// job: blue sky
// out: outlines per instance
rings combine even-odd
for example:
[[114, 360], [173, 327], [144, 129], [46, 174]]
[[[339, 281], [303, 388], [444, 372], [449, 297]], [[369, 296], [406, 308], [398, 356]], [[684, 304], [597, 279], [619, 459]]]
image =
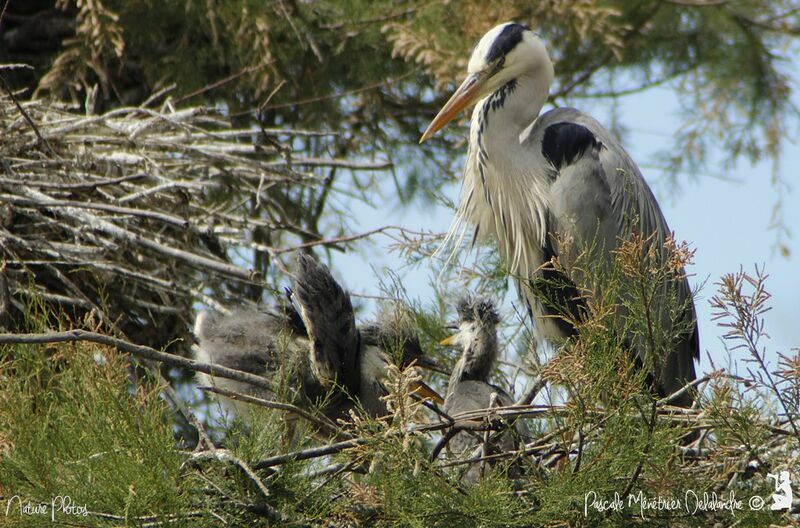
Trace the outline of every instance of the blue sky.
[[[800, 347], [800, 242], [800, 197], [796, 188], [783, 196], [785, 223], [792, 231], [792, 238], [784, 241], [792, 253], [788, 259], [776, 251], [776, 232], [769, 229], [772, 210], [778, 198], [778, 190], [771, 184], [772, 166], [768, 163], [751, 164], [745, 160], [725, 171], [725, 180], [708, 175], [680, 175], [677, 189], [671, 187], [669, 178], [652, 168], [656, 164], [656, 154], [674, 144], [673, 135], [681, 121], [676, 93], [668, 87], [659, 87], [620, 99], [618, 114], [627, 131], [623, 144], [638, 164], [656, 194], [669, 224], [679, 240], [685, 240], [696, 249], [695, 263], [690, 270], [693, 286], [706, 282], [696, 299], [700, 328], [702, 357], [699, 372], [711, 369], [706, 353], [712, 357], [716, 365], [741, 369], [744, 352], [727, 353], [720, 336], [725, 332], [711, 320], [710, 300], [716, 292], [715, 284], [723, 274], [743, 269], [753, 273], [755, 265], [764, 266], [768, 276], [767, 289], [772, 295], [766, 327], [771, 339], [764, 342], [768, 356], [775, 364], [777, 351], [788, 353], [792, 347]], [[390, 242], [386, 237], [376, 237], [373, 245], [362, 245], [360, 253], [334, 254], [333, 266], [351, 292], [378, 293], [380, 280], [373, 270], [381, 276], [386, 268], [399, 272], [410, 295], [423, 301], [431, 298], [429, 283], [435, 278], [429, 268], [408, 269], [401, 258], [387, 250]], [[400, 225], [412, 229], [446, 230], [452, 218], [452, 211], [444, 207], [412, 205], [405, 209], [395, 208], [391, 181], [385, 187], [386, 198], [376, 208], [360, 205], [351, 208], [354, 228], [365, 230], [388, 224]], [[792, 185], [796, 168], [800, 163], [800, 145], [786, 143], [781, 164], [781, 174]], [[609, 114], [598, 101], [589, 109], [576, 100], [575, 105], [593, 114], [602, 122], [609, 123]], [[459, 186], [447, 185], [443, 191], [457, 203]], [[721, 159], [721, 152], [710, 152], [710, 159]]]

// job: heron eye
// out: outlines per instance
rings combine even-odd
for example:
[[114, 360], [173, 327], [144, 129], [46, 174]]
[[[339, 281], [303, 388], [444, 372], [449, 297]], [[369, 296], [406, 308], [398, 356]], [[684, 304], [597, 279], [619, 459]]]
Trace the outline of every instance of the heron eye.
[[492, 74], [496, 74], [498, 72], [503, 68], [505, 60], [505, 56], [502, 56], [496, 60], [493, 66], [492, 70]]

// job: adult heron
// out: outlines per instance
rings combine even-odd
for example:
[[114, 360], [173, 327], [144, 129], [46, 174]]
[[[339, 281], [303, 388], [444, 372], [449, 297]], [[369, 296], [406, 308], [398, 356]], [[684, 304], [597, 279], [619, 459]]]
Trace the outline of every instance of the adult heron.
[[[503, 407], [513, 405], [514, 401], [503, 389], [490, 383], [491, 374], [496, 364], [499, 351], [496, 328], [500, 317], [490, 299], [466, 296], [457, 303], [458, 321], [458, 331], [441, 342], [442, 345], [460, 348], [462, 353], [455, 366], [449, 380], [443, 409], [448, 415], [456, 417], [460, 414], [495, 407]], [[521, 420], [517, 420], [513, 430], [504, 430], [490, 447], [496, 452], [508, 452], [517, 448], [521, 438], [528, 437], [528, 431]], [[454, 435], [449, 441], [448, 446], [451, 452], [469, 455], [472, 448], [481, 444], [480, 440], [465, 430]], [[467, 480], [474, 481], [477, 476], [478, 465], [468, 471]]]
[[[421, 136], [422, 143], [452, 120], [462, 109], [477, 101], [472, 117], [461, 198], [452, 233], [463, 232], [466, 223], [474, 225], [476, 239], [494, 238], [509, 273], [517, 279], [520, 293], [526, 301], [539, 336], [556, 343], [577, 333], [573, 323], [581, 318], [585, 300], [577, 290], [586, 286], [578, 272], [562, 271], [570, 266], [557, 267], [548, 264], [556, 257], [561, 261], [588, 255], [588, 264], [600, 271], [610, 264], [620, 243], [637, 233], [655, 247], [660, 259], [665, 260], [664, 244], [670, 232], [656, 199], [632, 159], [608, 131], [592, 117], [574, 108], [557, 108], [540, 115], [554, 77], [554, 69], [543, 42], [526, 26], [509, 22], [492, 28], [478, 43], [468, 63], [468, 75]], [[678, 340], [651, 353], [641, 336], [624, 336], [638, 363], [645, 366], [653, 388], [662, 396], [670, 394], [695, 378], [694, 362], [700, 355], [694, 303], [683, 268], [663, 280], [654, 303], [664, 333], [680, 333]], [[669, 299], [677, 300], [681, 312], [675, 316], [666, 305]], [[687, 407], [693, 399], [686, 393], [674, 402]]]

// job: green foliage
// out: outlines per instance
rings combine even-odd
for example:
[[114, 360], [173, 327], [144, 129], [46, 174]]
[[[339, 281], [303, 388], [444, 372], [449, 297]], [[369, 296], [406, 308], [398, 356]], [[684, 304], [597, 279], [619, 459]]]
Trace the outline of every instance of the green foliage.
[[409, 457], [407, 452], [387, 453], [382, 459], [378, 470], [369, 476], [368, 483], [374, 487], [382, 510], [375, 520], [377, 525], [382, 526], [423, 528], [427, 526], [446, 527], [455, 525], [468, 527], [491, 526], [506, 527], [527, 525], [528, 521], [524, 518], [525, 504], [515, 499], [513, 488], [505, 477], [495, 472], [479, 484], [465, 490], [459, 489], [458, 484], [447, 478], [434, 468], [422, 461], [423, 456]]
[[[471, 46], [490, 26], [509, 19], [527, 23], [544, 37], [557, 66], [552, 103], [577, 106], [598, 100], [613, 106], [622, 95], [665, 84], [678, 92], [686, 113], [673, 145], [661, 156], [659, 165], [675, 174], [698, 174], [710, 148], [723, 145], [728, 162], [740, 157], [778, 159], [783, 142], [798, 119], [790, 104], [798, 14], [793, 2], [757, 0], [726, 2], [555, 0], [537, 2], [514, 0], [497, 4], [468, 0], [435, 3], [425, 0], [227, 1], [34, 0], [10, 3], [3, 25], [23, 45], [0, 50], [3, 63], [31, 63], [35, 68], [10, 79], [14, 87], [70, 101], [90, 114], [148, 102], [148, 109], [211, 104], [231, 119], [225, 126], [252, 130], [253, 134], [237, 135], [226, 148], [240, 148], [261, 168], [287, 166], [293, 179], [270, 185], [244, 178], [231, 169], [232, 160], [205, 159], [207, 169], [173, 173], [163, 164], [146, 163], [153, 152], [138, 144], [145, 159], [138, 168], [160, 182], [163, 175], [191, 188], [191, 205], [237, 218], [236, 225], [221, 227], [219, 218], [201, 227], [215, 234], [204, 252], [229, 258], [258, 273], [263, 282], [244, 285], [199, 274], [214, 290], [214, 298], [262, 301], [267, 290], [281, 286], [288, 247], [316, 243], [331, 251], [364, 249], [352, 235], [359, 219], [352, 219], [353, 202], [360, 201], [380, 208], [403, 207], [416, 200], [451, 205], [441, 192], [442, 182], [456, 181], [462, 166], [464, 127], [452, 127], [420, 149], [417, 138], [452, 87], [462, 77]], [[432, 236], [423, 241], [409, 240], [401, 252], [412, 262], [426, 262], [438, 240]], [[506, 282], [494, 254], [479, 273], [492, 291], [500, 291]], [[83, 174], [102, 162], [70, 163], [71, 156], [58, 149], [64, 173]], [[150, 316], [111, 296], [112, 319], [135, 310], [139, 320]], [[778, 197], [772, 223], [781, 238], [788, 234]], [[325, 135], [285, 135], [273, 129], [312, 129]], [[70, 33], [69, 38], [39, 42], [57, 29]], [[779, 197], [787, 184], [777, 170], [772, 175]], [[231, 243], [231, 231], [242, 231], [247, 247]], [[120, 199], [89, 192], [80, 199], [96, 201]], [[183, 187], [171, 187], [170, 201], [185, 197]], [[31, 151], [27, 142], [22, 149], [9, 149], [13, 159]], [[192, 122], [204, 132], [219, 133], [218, 127]], [[99, 293], [81, 292], [97, 305]], [[200, 247], [204, 242], [169, 233]], [[192, 305], [170, 299], [166, 307]], [[147, 305], [161, 302], [148, 295]], [[62, 281], [40, 278], [47, 285]]]
[[[627, 327], [619, 322], [617, 287], [628, 277], [638, 277], [642, 246], [620, 249], [618, 272], [607, 273], [579, 333], [542, 372], [556, 385], [566, 386], [571, 394], [565, 405], [554, 398], [543, 405], [504, 409], [529, 423], [531, 432], [523, 451], [503, 454], [475, 484], [462, 479], [470, 464], [443, 454], [431, 460], [431, 451], [446, 428], [407, 396], [414, 372], [391, 369], [386, 382], [391, 417], [384, 421], [355, 416], [340, 425], [340, 438], [351, 442], [323, 456], [312, 451], [337, 440], [315, 432], [315, 424], [283, 411], [253, 407], [246, 420], [234, 419], [216, 449], [202, 442], [194, 452], [182, 451], [174, 442], [172, 412], [146, 374], [133, 383], [129, 361], [117, 352], [91, 344], [61, 344], [50, 347], [4, 346], [0, 354], [0, 497], [20, 496], [22, 503], [49, 504], [53, 497], [69, 495], [74, 504], [87, 505], [94, 526], [140, 526], [168, 520], [176, 525], [353, 526], [401, 527], [454, 526], [550, 526], [557, 522], [571, 526], [706, 526], [717, 521], [755, 527], [790, 518], [769, 510], [749, 507], [753, 495], [769, 500], [774, 488], [765, 476], [782, 470], [797, 471], [797, 438], [790, 404], [799, 384], [795, 370], [756, 374], [745, 380], [719, 372], [705, 380], [698, 411], [670, 408], [643, 389], [641, 372], [631, 370], [618, 336]], [[766, 294], [762, 277], [739, 274], [724, 279], [716, 308], [732, 317], [725, 323], [748, 350], [762, 333]], [[436, 306], [399, 313], [431, 334], [440, 336], [442, 315]], [[648, 297], [632, 297], [626, 299], [625, 319], [630, 327], [648, 316]], [[48, 515], [24, 514], [13, 508], [7, 519], [15, 526], [43, 526], [51, 523]], [[681, 447], [689, 429], [706, 429], [712, 436], [690, 448]], [[740, 501], [734, 512], [724, 508], [708, 509], [713, 499]], [[46, 317], [31, 316], [30, 331], [46, 331]], [[661, 279], [651, 270], [645, 290]], [[68, 523], [76, 518], [57, 512], [57, 519]], [[507, 473], [512, 463], [521, 471], [511, 478]], [[790, 368], [798, 359], [786, 357], [784, 364]], [[782, 415], [774, 411], [775, 406], [790, 410]], [[42, 311], [32, 304], [30, 314]], [[680, 247], [670, 247], [685, 257]]]
[[[704, 526], [717, 522], [761, 527], [770, 522], [794, 522], [787, 514], [745, 509], [735, 512], [666, 512], [627, 506], [628, 496], [684, 498], [683, 491], [769, 497], [767, 474], [784, 468], [798, 474], [798, 356], [782, 357], [779, 371], [771, 372], [763, 362], [764, 277], [726, 276], [714, 305], [731, 330], [730, 336], [754, 357], [751, 379], [733, 378], [720, 371], [704, 382], [699, 410], [685, 411], [659, 403], [642, 385], [644, 373], [633, 369], [621, 335], [634, 335], [647, 346], [648, 357], [657, 359], [686, 329], [678, 320], [685, 306], [677, 298], [652, 303], [669, 269], [654, 269], [632, 251], [602, 276], [587, 276], [580, 286], [592, 299], [576, 339], [541, 374], [571, 393], [565, 404], [558, 399], [512, 411], [533, 431], [524, 453], [508, 453], [474, 486], [461, 481], [468, 464], [443, 456], [431, 461], [431, 450], [446, 428], [407, 397], [409, 372], [393, 372], [390, 401], [396, 411], [387, 422], [357, 417], [341, 426], [340, 438], [327, 438], [284, 410], [254, 409], [247, 420], [234, 421], [220, 447], [201, 443], [196, 452], [180, 451], [174, 437], [174, 415], [161, 396], [161, 387], [126, 358], [98, 345], [15, 346], [0, 348], [0, 497], [17, 495], [36, 504], [66, 494], [93, 512], [92, 523], [109, 526], [140, 526], [151, 522], [204, 526]], [[347, 235], [351, 200], [378, 203], [385, 178], [352, 167], [359, 162], [390, 161], [399, 202], [407, 203], [420, 194], [440, 202], [442, 181], [456, 178], [463, 129], [433, 141], [431, 151], [415, 147], [422, 127], [460, 75], [472, 44], [490, 25], [513, 18], [528, 23], [544, 35], [558, 66], [554, 103], [571, 103], [583, 97], [612, 101], [625, 94], [668, 82], [687, 102], [686, 126], [677, 137], [680, 155], [663, 160], [676, 171], [701, 165], [710, 142], [720, 139], [730, 157], [778, 157], [783, 136], [780, 132], [797, 123], [789, 109], [790, 73], [785, 59], [796, 48], [797, 11], [790, 2], [60, 1], [61, 15], [74, 22], [74, 36], [44, 53], [33, 82], [41, 91], [85, 105], [89, 113], [142, 102], [163, 88], [170, 104], [212, 102], [231, 118], [231, 127], [253, 128], [220, 147], [245, 146], [254, 164], [285, 160], [285, 182], [253, 182], [216, 157], [170, 176], [184, 184], [200, 173], [214, 173], [191, 200], [215, 212], [242, 213], [224, 232], [246, 231], [248, 254], [236, 255], [275, 286], [283, 279], [281, 256], [288, 243], [318, 244], [330, 250], [351, 248], [352, 240], [322, 240]], [[385, 290], [406, 307], [385, 310], [418, 332], [423, 348], [450, 365], [455, 359], [436, 345], [445, 335], [449, 300], [433, 280], [437, 297], [429, 306], [411, 300], [394, 276]], [[495, 251], [463, 272], [481, 291], [504, 292], [507, 276]], [[80, 174], [100, 164], [52, 160], [37, 139], [22, 138], [5, 159], [21, 159], [21, 151], [42, 155], [28, 164]], [[428, 263], [440, 240], [435, 234], [399, 232], [396, 245], [411, 264]], [[264, 293], [263, 283], [225, 290], [222, 278], [191, 287], [197, 298], [215, 289], [259, 301]], [[34, 295], [27, 310], [31, 333], [69, 324], [46, 311]], [[323, 456], [292, 456], [270, 465], [258, 464], [287, 454], [354, 437], [359, 443]], [[621, 496], [627, 507], [603, 513], [585, 503], [592, 492], [601, 500]], [[327, 135], [259, 133], [258, 127], [307, 128], [336, 133]], [[48, 515], [0, 517], [19, 526], [51, 525]], [[713, 432], [701, 447], [682, 448], [686, 435], [700, 428]], [[212, 134], [224, 127], [205, 127], [197, 121], [165, 129]], [[529, 351], [527, 335], [504, 336], [503, 344]], [[102, 288], [91, 298], [112, 304], [119, 288]], [[234, 252], [217, 238], [203, 254]], [[130, 143], [152, 161], [152, 153], [132, 137], [110, 144]], [[168, 151], [167, 161], [189, 160], [191, 151]], [[512, 480], [505, 471], [513, 463], [522, 464], [524, 475]], [[148, 223], [136, 233], [158, 231], [159, 238], [171, 234]], [[123, 191], [108, 186], [106, 196], [112, 203]], [[29, 227], [58, 218], [35, 215]], [[48, 283], [65, 284], [59, 270]]]
[[[128, 383], [124, 357], [103, 347], [61, 345], [53, 347], [15, 346], [0, 350], [0, 374], [5, 380], [0, 395], [0, 428], [11, 449], [0, 456], [0, 488], [7, 499], [19, 494], [23, 502], [50, 504], [54, 497], [69, 495], [75, 505], [88, 505], [93, 512], [113, 512], [124, 519], [150, 515], [166, 515], [180, 510], [186, 498], [186, 490], [182, 484], [180, 467], [183, 457], [175, 447], [171, 414], [162, 401], [159, 388], [148, 382], [133, 387]], [[41, 526], [52, 525], [49, 515], [19, 516], [12, 509], [7, 519], [25, 526]], [[55, 518], [60, 522], [74, 519], [56, 510]]]
[[79, 21], [77, 35], [56, 49], [49, 72], [45, 69], [38, 88], [58, 93], [68, 86], [77, 102], [98, 81], [108, 104], [135, 104], [157, 90], [174, 84], [177, 97], [205, 98], [225, 104], [234, 112], [265, 109], [267, 122], [348, 131], [348, 139], [336, 143], [354, 155], [386, 154], [416, 138], [435, 103], [423, 88], [435, 82], [438, 93], [461, 77], [472, 45], [490, 26], [510, 19], [529, 24], [544, 36], [557, 63], [558, 86], [553, 97], [560, 103], [583, 97], [608, 98], [668, 82], [685, 97], [687, 120], [679, 139], [681, 156], [669, 161], [676, 171], [701, 163], [711, 133], [722, 139], [730, 156], [775, 157], [780, 151], [781, 135], [797, 119], [788, 107], [791, 90], [789, 57], [796, 48], [797, 13], [792, 1], [750, 0], [737, 2], [605, 1], [592, 0], [533, 2], [515, 0], [496, 5], [470, 0], [456, 2], [336, 0], [321, 2], [196, 1], [136, 2], [109, 0], [91, 2], [59, 2]]

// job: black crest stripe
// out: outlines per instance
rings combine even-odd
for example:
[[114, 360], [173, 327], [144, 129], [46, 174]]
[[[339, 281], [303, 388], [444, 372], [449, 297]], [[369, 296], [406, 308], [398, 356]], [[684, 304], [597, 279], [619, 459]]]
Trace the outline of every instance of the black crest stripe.
[[492, 44], [485, 58], [486, 63], [489, 64], [509, 53], [522, 39], [524, 31], [529, 29], [525, 26], [520, 24], [512, 23], [504, 27]]

